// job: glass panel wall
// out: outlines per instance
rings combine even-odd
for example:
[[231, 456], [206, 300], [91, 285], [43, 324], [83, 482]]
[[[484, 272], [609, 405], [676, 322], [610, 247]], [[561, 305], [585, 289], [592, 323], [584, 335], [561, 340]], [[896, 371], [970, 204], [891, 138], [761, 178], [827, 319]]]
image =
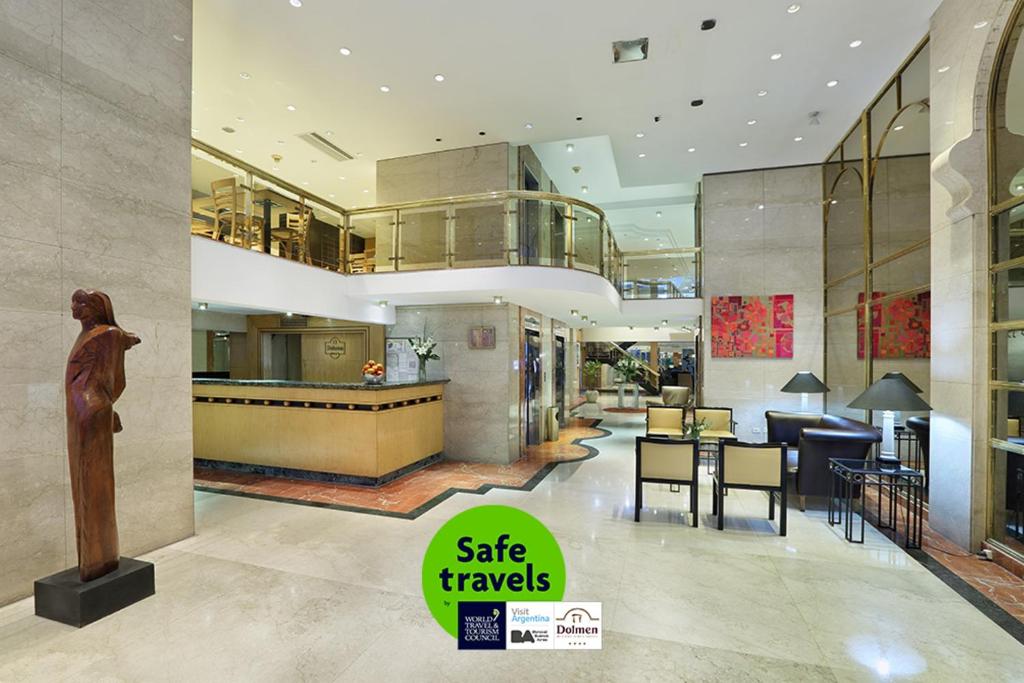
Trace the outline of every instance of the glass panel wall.
[[1023, 50], [1024, 17], [1019, 4], [1007, 25], [1005, 43], [995, 65], [989, 115], [991, 247], [990, 258], [990, 297], [992, 308], [990, 357], [991, 401], [988, 526], [989, 542], [1017, 555], [1024, 561], [1024, 439], [1020, 428], [1024, 416], [1024, 59]]

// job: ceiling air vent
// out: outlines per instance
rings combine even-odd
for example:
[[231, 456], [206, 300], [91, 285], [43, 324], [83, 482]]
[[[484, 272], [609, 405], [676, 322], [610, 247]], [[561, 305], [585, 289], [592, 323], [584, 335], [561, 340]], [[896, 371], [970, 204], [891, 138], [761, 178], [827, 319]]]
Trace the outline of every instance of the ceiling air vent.
[[297, 315], [290, 316], [280, 316], [280, 328], [304, 328], [308, 327], [308, 321], [305, 316]]
[[298, 137], [325, 154], [338, 161], [347, 161], [353, 159], [353, 156], [332, 143], [321, 134], [314, 132], [300, 134]]
[[619, 41], [614, 41], [612, 45], [613, 49], [613, 59], [615, 63], [622, 63], [646, 60], [648, 55], [648, 47], [649, 39], [646, 37], [636, 39]]

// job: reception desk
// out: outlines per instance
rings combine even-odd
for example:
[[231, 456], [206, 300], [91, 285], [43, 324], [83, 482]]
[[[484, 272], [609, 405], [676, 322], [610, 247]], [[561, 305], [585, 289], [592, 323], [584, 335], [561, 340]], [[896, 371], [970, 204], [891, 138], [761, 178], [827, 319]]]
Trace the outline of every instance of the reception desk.
[[447, 380], [376, 385], [258, 380], [193, 379], [193, 415], [194, 457], [199, 465], [373, 485], [386, 482], [440, 454], [444, 445], [443, 393]]

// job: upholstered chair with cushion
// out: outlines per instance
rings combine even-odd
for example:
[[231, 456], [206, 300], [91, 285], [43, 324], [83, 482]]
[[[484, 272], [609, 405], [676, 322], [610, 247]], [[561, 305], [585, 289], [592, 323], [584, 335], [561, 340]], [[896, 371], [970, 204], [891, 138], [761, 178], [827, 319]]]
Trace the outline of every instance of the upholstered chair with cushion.
[[683, 407], [649, 406], [647, 410], [647, 436], [659, 436], [672, 437], [682, 439], [684, 432], [684, 425], [685, 411]]
[[639, 522], [640, 510], [642, 506], [642, 486], [644, 482], [663, 483], [688, 486], [690, 498], [689, 508], [692, 527], [698, 527], [698, 442], [694, 440], [677, 440], [655, 437], [636, 437], [635, 496], [634, 521]]
[[724, 529], [724, 518], [725, 492], [729, 489], [747, 489], [768, 491], [769, 497], [768, 519], [773, 520], [775, 516], [775, 500], [777, 495], [780, 499], [779, 535], [785, 537], [787, 520], [786, 467], [786, 445], [779, 443], [754, 444], [724, 439], [719, 442], [718, 462], [713, 477], [712, 514], [717, 515], [718, 530]]
[[716, 441], [720, 439], [727, 439], [736, 438], [733, 432], [734, 426], [732, 408], [698, 406], [694, 408], [694, 420], [696, 424], [705, 423], [706, 429], [701, 432], [701, 441]]
[[[828, 496], [831, 473], [828, 468], [828, 460], [832, 458], [855, 459], [866, 459], [874, 445], [881, 441], [881, 432], [874, 426], [858, 421], [834, 415], [814, 415], [803, 413], [788, 413], [776, 411], [766, 411], [769, 441], [786, 443], [788, 447], [788, 470], [793, 471], [794, 461], [800, 510], [805, 510], [807, 496]], [[791, 450], [795, 444], [797, 449], [795, 457]]]
[[671, 386], [663, 386], [661, 389], [661, 397], [663, 405], [668, 406], [674, 406], [685, 407], [689, 406], [690, 400], [690, 391], [689, 387]]

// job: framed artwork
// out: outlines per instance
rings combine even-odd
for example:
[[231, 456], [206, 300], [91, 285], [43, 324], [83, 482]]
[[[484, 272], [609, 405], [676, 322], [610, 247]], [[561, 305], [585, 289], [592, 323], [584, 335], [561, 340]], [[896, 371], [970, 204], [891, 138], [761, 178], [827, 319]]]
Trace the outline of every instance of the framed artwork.
[[492, 349], [496, 348], [496, 328], [492, 326], [471, 327], [469, 334], [469, 348], [475, 350], [488, 349]]
[[[871, 304], [872, 359], [930, 358], [930, 291], [910, 296], [899, 297], [880, 303]], [[857, 327], [857, 359], [865, 358], [864, 292], [858, 294]], [[872, 299], [885, 297], [885, 292], [872, 292]]]
[[793, 358], [794, 308], [794, 294], [781, 294], [766, 296], [752, 296], [738, 295], [713, 297], [711, 303], [711, 355], [715, 358]]

